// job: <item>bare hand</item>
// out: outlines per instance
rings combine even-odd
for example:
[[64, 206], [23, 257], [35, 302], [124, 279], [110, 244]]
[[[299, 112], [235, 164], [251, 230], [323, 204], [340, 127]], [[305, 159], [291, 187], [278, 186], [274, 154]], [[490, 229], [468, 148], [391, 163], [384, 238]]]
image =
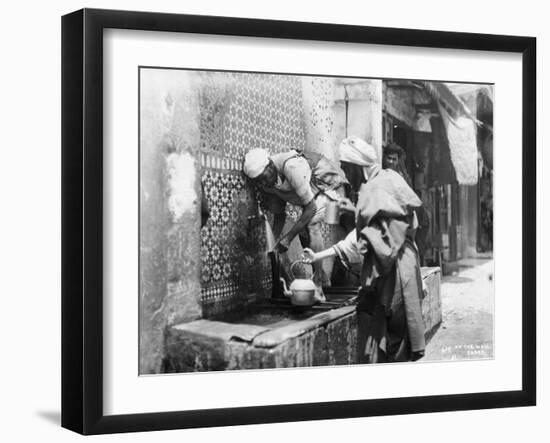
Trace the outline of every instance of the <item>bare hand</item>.
[[314, 263], [316, 260], [316, 255], [314, 251], [309, 248], [304, 248], [304, 252], [302, 257], [304, 262], [310, 264]]

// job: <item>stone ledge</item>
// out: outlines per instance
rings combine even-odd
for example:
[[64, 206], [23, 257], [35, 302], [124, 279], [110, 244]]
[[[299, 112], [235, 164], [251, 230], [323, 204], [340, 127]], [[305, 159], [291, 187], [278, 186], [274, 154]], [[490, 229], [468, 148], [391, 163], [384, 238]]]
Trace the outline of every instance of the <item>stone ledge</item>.
[[[226, 370], [255, 369], [350, 364], [354, 363], [356, 358], [356, 331], [355, 306], [347, 306], [315, 315], [311, 318], [270, 330], [269, 326], [261, 327], [243, 324], [235, 324], [206, 320], [200, 320], [171, 327], [167, 330], [166, 347], [167, 372], [214, 371]], [[258, 346], [262, 342], [266, 347]]]
[[169, 328], [176, 333], [185, 333], [225, 341], [236, 340], [241, 341], [250, 342], [258, 335], [270, 330], [266, 325], [265, 327], [245, 324], [235, 324], [201, 319], [187, 323], [178, 324]]
[[310, 318], [287, 325], [279, 328], [266, 331], [257, 335], [252, 342], [253, 346], [264, 348], [272, 348], [289, 339], [297, 337], [309, 331], [327, 324], [350, 313], [355, 311], [355, 306], [346, 306], [341, 308], [337, 308], [333, 310], [315, 315]]
[[[298, 367], [358, 364], [358, 337], [356, 307], [351, 305], [316, 314], [308, 318], [280, 326], [275, 324], [260, 326], [243, 323], [230, 323], [204, 319], [176, 325], [168, 328], [165, 343], [167, 372], [210, 371]], [[441, 324], [440, 278], [441, 273], [439, 268], [422, 268], [422, 276], [428, 290], [422, 302], [422, 313], [426, 328], [426, 338], [428, 342]]]

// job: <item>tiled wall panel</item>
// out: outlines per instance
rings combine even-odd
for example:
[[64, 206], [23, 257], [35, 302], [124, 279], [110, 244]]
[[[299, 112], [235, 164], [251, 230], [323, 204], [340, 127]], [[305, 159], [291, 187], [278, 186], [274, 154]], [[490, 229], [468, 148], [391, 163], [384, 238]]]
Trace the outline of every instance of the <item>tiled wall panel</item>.
[[[200, 134], [202, 182], [210, 209], [210, 218], [201, 231], [201, 298], [204, 316], [216, 315], [237, 308], [246, 301], [249, 295], [267, 293], [271, 287], [271, 273], [265, 252], [265, 229], [262, 219], [252, 218], [257, 212], [256, 198], [246, 185], [241, 171], [242, 161], [246, 152], [255, 147], [265, 148], [272, 153], [287, 151], [291, 149], [303, 150], [305, 146], [304, 119], [300, 77], [256, 74], [202, 72], [200, 98], [201, 105]], [[288, 207], [287, 212], [292, 219], [299, 217], [299, 208]]]

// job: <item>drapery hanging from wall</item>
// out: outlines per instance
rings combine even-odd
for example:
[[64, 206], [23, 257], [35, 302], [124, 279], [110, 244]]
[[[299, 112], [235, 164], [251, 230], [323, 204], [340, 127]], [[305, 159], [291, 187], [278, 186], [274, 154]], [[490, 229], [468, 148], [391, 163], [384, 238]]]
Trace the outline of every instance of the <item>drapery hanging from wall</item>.
[[469, 118], [462, 116], [454, 118], [450, 115], [440, 103], [438, 103], [439, 111], [446, 131], [452, 162], [455, 170], [458, 183], [464, 185], [473, 185], [477, 183], [478, 177], [478, 154], [476, 138], [476, 130], [473, 121]]
[[428, 183], [430, 187], [456, 183], [456, 173], [451, 158], [450, 150], [445, 128], [442, 119], [438, 118], [432, 118], [430, 122], [432, 129], [432, 145], [430, 150], [428, 174]]

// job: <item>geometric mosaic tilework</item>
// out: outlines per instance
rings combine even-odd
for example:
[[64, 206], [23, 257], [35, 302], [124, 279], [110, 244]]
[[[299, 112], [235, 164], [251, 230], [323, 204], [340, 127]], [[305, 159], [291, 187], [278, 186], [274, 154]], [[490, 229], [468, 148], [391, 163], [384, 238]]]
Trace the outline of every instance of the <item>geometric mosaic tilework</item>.
[[234, 74], [235, 90], [223, 135], [224, 143], [224, 156], [241, 160], [246, 152], [252, 148], [258, 147], [266, 149], [272, 153], [285, 152], [291, 149], [303, 150], [305, 146], [301, 84], [299, 77], [264, 74]]
[[232, 210], [237, 193], [242, 190], [244, 183], [242, 176], [238, 173], [231, 173], [206, 170], [203, 176], [203, 188], [209, 205], [210, 215], [208, 222], [201, 230], [201, 258], [202, 262], [201, 275], [201, 282], [205, 284], [212, 281], [217, 281], [230, 279], [235, 274], [238, 263], [233, 262], [235, 250], [233, 246], [235, 239], [235, 227], [231, 222], [233, 217]]
[[211, 285], [208, 289], [208, 291], [204, 290], [202, 293], [202, 301], [210, 303], [225, 299], [229, 297], [238, 290], [235, 284], [224, 282], [223, 284], [215, 285]]
[[214, 155], [207, 153], [201, 153], [200, 156], [201, 162], [201, 166], [204, 171], [209, 170], [242, 171], [242, 160], [230, 159], [222, 157], [218, 155]]
[[[268, 292], [271, 288], [271, 269], [266, 253], [264, 222], [258, 219], [250, 221], [247, 217], [257, 212], [257, 202], [252, 190], [247, 187], [241, 171], [244, 155], [250, 148], [261, 147], [273, 153], [284, 152], [291, 149], [304, 150], [306, 143], [301, 79], [297, 76], [262, 74], [200, 72], [200, 135], [202, 180], [204, 192], [210, 208], [210, 218], [201, 231], [201, 298], [204, 305], [212, 306], [217, 303], [224, 308], [231, 305], [231, 300], [238, 301], [248, 293]], [[301, 208], [287, 205], [287, 216], [294, 221], [300, 216]], [[324, 237], [328, 237], [330, 226], [323, 229]]]

